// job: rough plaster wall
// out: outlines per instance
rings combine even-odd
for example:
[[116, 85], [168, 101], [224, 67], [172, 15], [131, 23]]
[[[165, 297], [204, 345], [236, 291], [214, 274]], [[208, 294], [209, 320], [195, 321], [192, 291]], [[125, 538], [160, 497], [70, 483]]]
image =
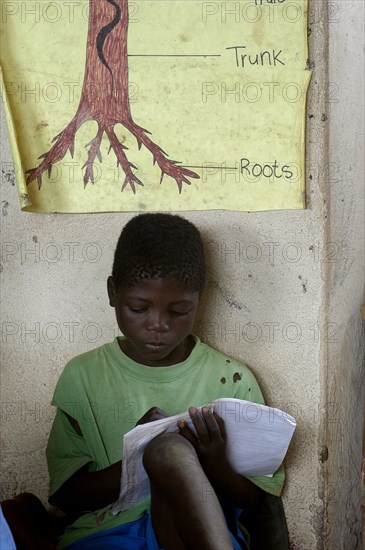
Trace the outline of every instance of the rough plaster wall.
[[[325, 500], [321, 456], [325, 412], [323, 390], [326, 384], [325, 374], [326, 294], [329, 282], [322, 274], [327, 268], [329, 250], [326, 231], [325, 203], [328, 186], [323, 177], [322, 167], [326, 150], [325, 134], [326, 70], [324, 58], [326, 19], [321, 5], [315, 4], [310, 19], [311, 62], [315, 64], [308, 109], [308, 211], [253, 213], [211, 212], [186, 213], [201, 228], [206, 243], [210, 268], [210, 279], [197, 325], [197, 332], [211, 345], [245, 361], [255, 371], [269, 403], [283, 408], [296, 416], [299, 426], [287, 459], [287, 486], [283, 494], [293, 550], [310, 550], [323, 547]], [[105, 282], [110, 270], [113, 249], [122, 225], [130, 218], [132, 214], [64, 215], [34, 215], [20, 212], [10, 164], [11, 159], [4, 130], [1, 139], [2, 196], [2, 260], [1, 445], [1, 499], [27, 489], [46, 499], [48, 480], [43, 452], [53, 415], [50, 403], [53, 389], [66, 361], [75, 355], [112, 339], [117, 329], [112, 310], [108, 305]]]
[[345, 550], [362, 548], [360, 537], [361, 519], [361, 460], [364, 413], [364, 324], [361, 319], [359, 307], [364, 302], [364, 124], [364, 59], [363, 44], [364, 28], [364, 2], [336, 2], [333, 24], [329, 26], [329, 41], [331, 54], [329, 58], [329, 80], [337, 101], [330, 103], [328, 113], [329, 135], [329, 211], [328, 239], [333, 245], [333, 261], [328, 264], [325, 275], [328, 297], [328, 322], [335, 322], [337, 330], [327, 342], [327, 402], [332, 403], [331, 416], [327, 417], [325, 438], [326, 453], [328, 460], [324, 462], [325, 488], [327, 511], [325, 537], [326, 548]]

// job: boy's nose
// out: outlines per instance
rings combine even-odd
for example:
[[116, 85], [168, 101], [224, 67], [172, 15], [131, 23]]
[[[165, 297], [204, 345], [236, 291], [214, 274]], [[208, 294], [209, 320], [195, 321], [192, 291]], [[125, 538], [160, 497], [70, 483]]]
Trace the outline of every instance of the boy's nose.
[[160, 332], [167, 332], [169, 329], [169, 319], [168, 315], [161, 312], [154, 312], [156, 313], [151, 312], [149, 319], [148, 329], [152, 331], [154, 330]]

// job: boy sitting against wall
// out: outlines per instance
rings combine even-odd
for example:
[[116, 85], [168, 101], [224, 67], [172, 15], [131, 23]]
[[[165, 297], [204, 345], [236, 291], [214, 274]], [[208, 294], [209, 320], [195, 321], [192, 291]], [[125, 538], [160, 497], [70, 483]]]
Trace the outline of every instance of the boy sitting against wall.
[[[60, 377], [53, 398], [57, 411], [47, 447], [47, 455], [50, 477], [50, 502], [76, 518], [60, 539], [58, 547], [70, 550], [99, 549], [229, 550], [249, 547], [235, 519], [244, 511], [253, 514], [263, 492], [280, 495], [285, 477], [281, 467], [271, 479], [266, 476], [246, 478], [236, 473], [227, 461], [224, 420], [216, 415], [208, 405], [198, 412], [197, 407], [221, 397], [231, 397], [263, 403], [262, 393], [251, 371], [244, 365], [214, 350], [191, 334], [206, 276], [202, 241], [198, 229], [183, 217], [166, 214], [141, 214], [129, 221], [122, 231], [116, 248], [112, 272], [107, 284], [110, 305], [115, 308], [117, 322], [123, 336], [71, 360]], [[188, 409], [196, 431], [196, 436], [184, 422], [179, 422], [175, 433], [160, 435], [149, 444], [144, 455], [144, 465], [150, 479], [151, 498], [113, 516], [110, 510], [120, 491], [123, 435], [136, 425], [179, 413]]]

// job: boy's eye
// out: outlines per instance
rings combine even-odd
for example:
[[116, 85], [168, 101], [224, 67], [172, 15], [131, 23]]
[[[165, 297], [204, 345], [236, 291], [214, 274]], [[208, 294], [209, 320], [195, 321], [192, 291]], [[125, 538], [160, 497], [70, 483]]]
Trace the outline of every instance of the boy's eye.
[[188, 311], [183, 311], [185, 312], [177, 311], [171, 311], [170, 313], [175, 316], [183, 316], [188, 314], [190, 312]]
[[133, 312], [134, 313], [143, 313], [147, 311], [146, 308], [135, 308], [129, 307], [129, 310]]

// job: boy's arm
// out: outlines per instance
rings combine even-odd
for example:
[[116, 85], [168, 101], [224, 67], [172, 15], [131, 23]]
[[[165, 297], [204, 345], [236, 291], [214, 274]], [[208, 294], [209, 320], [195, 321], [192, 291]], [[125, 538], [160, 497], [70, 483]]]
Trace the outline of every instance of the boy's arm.
[[[52, 502], [58, 506], [62, 511], [68, 514], [78, 513], [88, 511], [95, 511], [108, 505], [117, 499], [119, 495], [121, 475], [122, 462], [121, 460], [104, 469], [93, 472], [89, 472], [89, 464], [85, 465], [76, 472], [67, 480], [63, 484], [52, 496]], [[77, 420], [66, 413], [69, 422], [77, 434], [82, 437], [83, 435]]]
[[52, 497], [52, 501], [64, 512], [68, 514], [80, 513], [88, 511], [94, 511], [103, 508], [118, 499], [120, 487], [122, 460], [114, 464], [102, 470], [91, 472], [88, 471], [88, 465], [84, 466], [68, 479]]
[[[89, 472], [89, 465], [86, 464], [65, 481], [61, 487], [52, 495], [52, 503], [56, 504], [62, 511], [68, 514], [76, 514], [87, 511], [94, 511], [105, 507], [118, 499], [120, 491], [120, 486], [122, 467], [122, 459], [108, 467], [94, 472]], [[146, 423], [167, 416], [162, 410], [156, 407], [151, 407], [136, 424]], [[70, 424], [78, 436], [83, 437], [78, 421], [66, 413], [66, 415]]]
[[233, 507], [251, 509], [251, 510], [258, 504], [262, 491], [256, 485], [246, 478], [235, 472], [229, 463], [226, 456], [226, 438], [224, 424], [222, 419], [208, 407], [203, 407], [201, 413], [194, 408], [188, 409], [197, 433], [197, 438], [192, 432], [184, 421], [178, 421], [178, 432], [191, 442], [195, 449], [201, 464], [209, 480], [219, 497], [221, 497]]
[[224, 501], [234, 508], [244, 508], [252, 511], [257, 505], [262, 494], [262, 490], [249, 480], [243, 476], [234, 471], [231, 466], [227, 461], [222, 461], [219, 467], [213, 468], [209, 473], [206, 468], [203, 468], [206, 473], [209, 480], [216, 492], [218, 497], [222, 497]]

